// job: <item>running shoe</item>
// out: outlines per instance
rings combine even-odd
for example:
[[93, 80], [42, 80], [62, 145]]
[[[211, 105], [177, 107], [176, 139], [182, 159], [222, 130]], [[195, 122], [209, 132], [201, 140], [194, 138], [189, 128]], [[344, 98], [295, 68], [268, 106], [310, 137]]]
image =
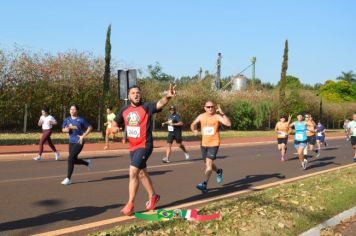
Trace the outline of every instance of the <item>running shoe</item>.
[[127, 203], [124, 208], [122, 208], [120, 212], [125, 215], [127, 216], [131, 216], [134, 212], [134, 204], [132, 203]]
[[156, 205], [160, 199], [160, 195], [156, 194], [153, 194], [150, 199], [150, 200], [146, 202], [146, 209], [149, 210], [155, 210], [156, 206]]
[[203, 182], [204, 183], [200, 183], [195, 187], [198, 189], [202, 191], [202, 193], [206, 193], [208, 190], [207, 189], [207, 185]]
[[165, 163], [170, 163], [170, 162], [167, 157], [166, 157], [162, 159], [162, 162]]
[[89, 171], [92, 170], [93, 166], [92, 160], [88, 159], [89, 160], [86, 160], [88, 164], [87, 167]]
[[39, 156], [37, 156], [34, 158], [32, 159], [37, 161], [41, 160], [41, 156], [37, 155]]
[[321, 151], [317, 152], [316, 157], [318, 158], [320, 156], [320, 152]]
[[61, 183], [63, 185], [69, 185], [73, 182], [68, 178], [65, 178]]
[[188, 160], [190, 159], [190, 155], [187, 153], [185, 153], [185, 159]]
[[285, 160], [284, 156], [281, 156], [281, 161], [284, 162]]
[[104, 150], [107, 150], [108, 148], [108, 146], [106, 146], [105, 145]]
[[353, 162], [356, 162], [356, 157], [354, 157], [353, 160]]
[[216, 180], [218, 184], [221, 184], [223, 179], [223, 170], [221, 169], [220, 168], [217, 172]]
[[55, 159], [57, 162], [60, 158], [60, 154], [61, 153], [57, 152], [55, 154]]
[[308, 166], [308, 162], [307, 159], [304, 159], [303, 164], [304, 162], [303, 169], [306, 170]]

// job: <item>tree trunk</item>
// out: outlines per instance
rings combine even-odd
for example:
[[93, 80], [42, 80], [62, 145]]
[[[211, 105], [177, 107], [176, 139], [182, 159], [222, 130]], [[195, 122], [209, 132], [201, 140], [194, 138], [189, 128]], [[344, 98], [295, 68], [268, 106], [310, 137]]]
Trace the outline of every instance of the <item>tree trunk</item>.
[[27, 124], [28, 110], [28, 106], [29, 105], [25, 104], [24, 111], [24, 121], [23, 125], [24, 123], [23, 129], [23, 133], [26, 133], [27, 131]]

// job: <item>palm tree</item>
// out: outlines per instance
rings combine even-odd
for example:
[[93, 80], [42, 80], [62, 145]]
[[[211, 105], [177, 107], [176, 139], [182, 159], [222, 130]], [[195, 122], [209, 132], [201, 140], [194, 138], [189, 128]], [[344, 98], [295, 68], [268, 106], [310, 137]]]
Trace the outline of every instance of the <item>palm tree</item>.
[[342, 75], [339, 76], [335, 79], [339, 80], [343, 80], [346, 81], [350, 83], [356, 82], [356, 74], [354, 73], [352, 72], [354, 71], [351, 71], [347, 72], [342, 72]]

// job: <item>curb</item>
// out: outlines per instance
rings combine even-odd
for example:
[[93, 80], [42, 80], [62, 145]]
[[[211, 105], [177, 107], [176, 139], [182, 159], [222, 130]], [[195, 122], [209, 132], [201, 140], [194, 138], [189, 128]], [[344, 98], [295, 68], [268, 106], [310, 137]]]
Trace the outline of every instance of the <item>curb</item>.
[[311, 236], [320, 235], [320, 231], [324, 228], [329, 227], [333, 227], [340, 223], [342, 221], [348, 218], [356, 215], [356, 206], [339, 214], [326, 221], [307, 231], [299, 235], [300, 236]]

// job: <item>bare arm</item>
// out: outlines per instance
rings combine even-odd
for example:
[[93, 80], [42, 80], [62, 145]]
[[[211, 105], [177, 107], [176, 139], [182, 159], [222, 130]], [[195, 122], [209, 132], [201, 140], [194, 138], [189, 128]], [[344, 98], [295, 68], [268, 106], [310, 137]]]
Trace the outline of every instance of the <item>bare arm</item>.
[[201, 122], [201, 115], [199, 115], [192, 123], [190, 127], [192, 132], [196, 135], [198, 132], [197, 127], [196, 129], [197, 124]]
[[219, 104], [216, 106], [218, 107], [216, 111], [220, 114], [218, 118], [218, 121], [222, 124], [228, 127], [231, 127], [231, 122], [230, 120], [225, 114], [221, 108]]
[[93, 130], [92, 126], [89, 126], [86, 131], [83, 135], [79, 136], [79, 143], [82, 144], [83, 144], [83, 141], [86, 136]]
[[229, 118], [224, 114], [222, 115], [218, 115], [218, 121], [222, 124], [228, 127], [231, 127], [231, 122]]
[[163, 108], [169, 101], [170, 99], [176, 95], [175, 87], [177, 86], [172, 86], [172, 84], [170, 84], [169, 88], [166, 93], [166, 95], [161, 98], [157, 103], [156, 105], [156, 109], [159, 110]]

